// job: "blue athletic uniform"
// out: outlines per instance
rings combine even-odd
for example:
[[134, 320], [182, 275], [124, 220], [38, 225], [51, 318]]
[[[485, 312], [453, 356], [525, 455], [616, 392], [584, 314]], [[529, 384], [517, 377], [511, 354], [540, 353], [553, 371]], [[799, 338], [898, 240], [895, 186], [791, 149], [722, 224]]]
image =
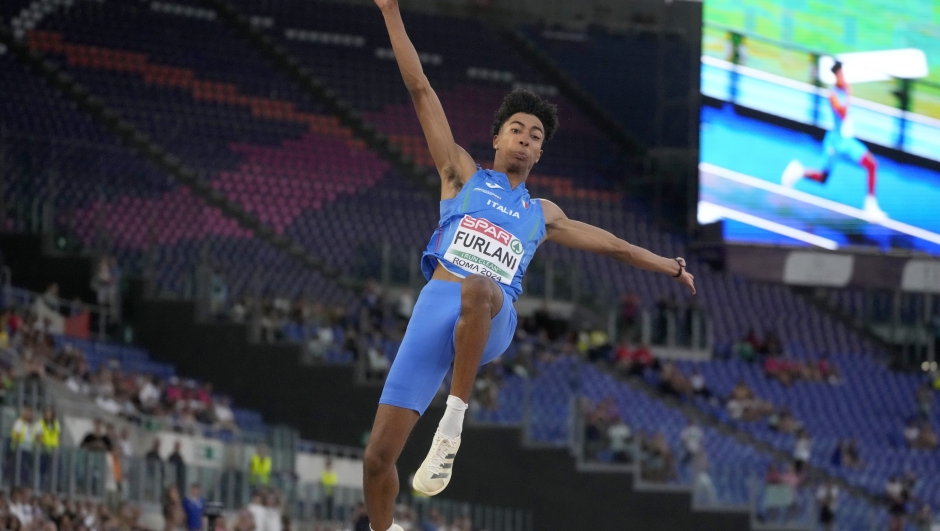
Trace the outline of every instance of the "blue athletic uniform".
[[403, 341], [386, 380], [380, 403], [414, 410], [423, 415], [442, 383], [454, 359], [454, 334], [461, 307], [461, 283], [430, 279], [438, 263], [457, 276], [463, 278], [470, 274], [481, 274], [496, 281], [504, 293], [502, 308], [492, 320], [490, 332], [480, 365], [490, 362], [506, 350], [514, 334], [517, 318], [513, 303], [521, 293], [522, 277], [545, 233], [545, 221], [540, 200], [531, 198], [523, 183], [513, 189], [506, 174], [480, 168], [465, 184], [455, 198], [440, 201], [441, 218], [422, 258], [421, 268], [428, 282], [419, 295]]
[[[868, 151], [867, 147], [854, 137], [854, 133], [851, 129], [851, 122], [846, 114], [846, 121], [841, 117], [832, 105], [830, 105], [834, 125], [833, 129], [827, 132], [824, 138], [823, 147], [826, 158], [823, 167], [826, 171], [831, 172], [833, 166], [839, 157], [843, 157], [854, 163], [859, 163]], [[838, 87], [833, 87], [832, 92], [843, 106], [848, 102], [848, 95], [846, 91]]]

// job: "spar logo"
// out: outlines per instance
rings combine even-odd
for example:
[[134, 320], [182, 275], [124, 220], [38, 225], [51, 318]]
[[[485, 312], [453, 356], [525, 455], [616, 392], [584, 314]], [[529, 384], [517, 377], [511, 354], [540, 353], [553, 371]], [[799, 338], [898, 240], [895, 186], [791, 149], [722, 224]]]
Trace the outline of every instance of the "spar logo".
[[[474, 218], [466, 214], [459, 224], [463, 228], [468, 229], [490, 237], [496, 240], [503, 245], [511, 245], [512, 241], [516, 240], [512, 234], [487, 220], [482, 218]], [[519, 244], [521, 250], [521, 241]]]
[[518, 255], [522, 254], [524, 250], [522, 243], [519, 239], [513, 239], [510, 244], [510, 248], [512, 252]]

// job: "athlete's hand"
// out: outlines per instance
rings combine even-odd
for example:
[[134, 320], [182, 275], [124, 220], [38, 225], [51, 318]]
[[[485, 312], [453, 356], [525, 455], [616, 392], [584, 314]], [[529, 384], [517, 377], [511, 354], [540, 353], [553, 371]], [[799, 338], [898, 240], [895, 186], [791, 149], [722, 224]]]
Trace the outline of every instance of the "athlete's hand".
[[381, 9], [385, 9], [394, 5], [397, 4], [397, 0], [374, 0], [377, 6]]
[[693, 295], [697, 293], [694, 284], [694, 276], [687, 271], [686, 267], [686, 263], [685, 258], [679, 257], [675, 260], [682, 266], [683, 270], [682, 274], [678, 277], [674, 277], [674, 280], [683, 285], [688, 287], [691, 291]]

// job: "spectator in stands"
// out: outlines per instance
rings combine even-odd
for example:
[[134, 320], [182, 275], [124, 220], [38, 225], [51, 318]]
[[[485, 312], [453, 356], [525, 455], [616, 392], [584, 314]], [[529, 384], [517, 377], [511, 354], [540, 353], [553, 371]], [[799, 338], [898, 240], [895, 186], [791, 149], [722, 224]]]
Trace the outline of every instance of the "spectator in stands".
[[819, 507], [819, 522], [824, 531], [830, 531], [833, 529], [835, 520], [835, 509], [838, 499], [840, 489], [827, 478], [818, 488], [816, 494], [816, 500]]
[[168, 473], [175, 482], [177, 486], [177, 492], [183, 492], [185, 488], [186, 474], [186, 465], [181, 453], [181, 445], [180, 441], [175, 441], [173, 451], [167, 459], [167, 464], [169, 468]]
[[745, 361], [753, 361], [756, 357], [758, 353], [763, 351], [764, 347], [758, 336], [753, 328], [751, 328], [743, 340], [737, 344], [735, 346], [734, 350], [741, 359]]
[[800, 429], [793, 447], [793, 466], [794, 470], [797, 474], [802, 476], [811, 457], [812, 445], [812, 441], [809, 436], [808, 432], [804, 429]]
[[232, 531], [257, 531], [255, 520], [251, 512], [247, 507], [244, 507], [238, 511], [235, 521], [232, 527]]
[[33, 452], [41, 436], [40, 424], [34, 421], [32, 408], [28, 406], [24, 406], [21, 410], [20, 415], [14, 423], [11, 432], [11, 449], [15, 451], [18, 455], [21, 463], [20, 467], [21, 475], [19, 481], [26, 483], [26, 479], [31, 477], [33, 458]]
[[229, 295], [228, 290], [228, 286], [220, 268], [214, 268], [210, 276], [209, 291], [209, 309], [211, 318], [222, 318], [226, 309]]
[[202, 531], [203, 527], [203, 515], [205, 507], [205, 501], [201, 495], [201, 489], [198, 483], [193, 483], [190, 488], [189, 495], [184, 499], [182, 503], [186, 518], [186, 529], [189, 531]]
[[5, 309], [0, 314], [0, 350], [5, 350], [10, 348], [10, 335], [9, 331], [10, 311]]
[[699, 396], [708, 401], [712, 402], [714, 397], [707, 385], [706, 380], [704, 376], [696, 366], [692, 371], [692, 373], [689, 377], [689, 381], [691, 385], [694, 396]]
[[938, 448], [938, 439], [937, 435], [934, 431], [929, 420], [923, 419], [920, 422], [918, 437], [915, 444], [915, 449], [934, 450]]
[[754, 422], [773, 412], [773, 408], [770, 404], [759, 399], [747, 385], [743, 380], [739, 380], [732, 390], [730, 397], [726, 405], [729, 414], [733, 419]]
[[116, 311], [118, 307], [117, 301], [119, 298], [119, 271], [116, 261], [107, 256], [102, 256], [99, 261], [92, 279], [92, 287], [96, 291], [98, 304], [110, 310], [113, 309]]
[[681, 372], [673, 361], [669, 361], [664, 364], [660, 373], [660, 389], [664, 394], [671, 395], [678, 397], [691, 397], [693, 393], [693, 388], [687, 377]]
[[87, 434], [82, 440], [80, 447], [86, 451], [101, 452], [109, 452], [112, 446], [112, 440], [105, 434], [103, 422], [99, 419], [94, 419], [93, 430]]
[[785, 406], [778, 411], [775, 411], [769, 414], [767, 419], [768, 425], [771, 429], [781, 433], [790, 434], [795, 433], [801, 429], [802, 424], [794, 418], [788, 407]]
[[255, 453], [250, 457], [249, 474], [249, 483], [254, 489], [269, 486], [272, 469], [272, 458], [268, 454], [267, 444], [261, 443], [257, 445]]
[[106, 473], [104, 483], [106, 504], [112, 510], [116, 510], [120, 503], [120, 496], [123, 479], [123, 473], [121, 455], [119, 446], [115, 445], [110, 452], [105, 453]]
[[437, 508], [432, 507], [428, 512], [427, 518], [421, 522], [420, 531], [446, 531], [446, 525], [443, 516]]
[[265, 526], [265, 531], [284, 531], [284, 520], [280, 496], [275, 490], [269, 490], [266, 494], [266, 516], [267, 520]]
[[483, 367], [480, 374], [474, 382], [473, 393], [475, 401], [488, 411], [495, 411], [498, 409], [499, 401], [499, 391], [503, 384], [500, 372], [501, 364], [498, 357], [497, 359]]
[[54, 410], [51, 406], [47, 406], [43, 411], [43, 415], [38, 424], [37, 435], [41, 449], [40, 469], [45, 485], [45, 479], [48, 478], [55, 463], [58, 451], [60, 447], [61, 431], [61, 424], [57, 418]]
[[911, 521], [917, 531], [932, 531], [934, 528], [934, 524], [931, 512], [931, 508], [929, 503], [922, 503], [919, 510], [912, 516]]
[[179, 494], [178, 486], [173, 482], [165, 488], [161, 502], [164, 521], [164, 531], [177, 531], [185, 522], [186, 516], [182, 504], [182, 500]]
[[235, 432], [239, 430], [232, 410], [230, 406], [230, 398], [223, 396], [213, 402], [213, 406], [215, 418], [215, 428], [222, 430], [227, 430], [231, 432]]
[[383, 380], [387, 374], [391, 366], [391, 362], [385, 354], [383, 348], [383, 338], [381, 333], [376, 331], [372, 333], [372, 338], [366, 350], [369, 370], [368, 376], [374, 379]]
[[326, 457], [324, 464], [324, 468], [321, 474], [321, 486], [324, 498], [325, 506], [325, 517], [328, 521], [334, 518], [334, 513], [333, 509], [335, 490], [338, 483], [338, 475], [333, 468], [332, 458]]
[[889, 523], [889, 531], [902, 531], [904, 528], [904, 517], [906, 512], [907, 496], [907, 492], [901, 480], [896, 476], [892, 475], [886, 484], [885, 491], [888, 501], [890, 518]]
[[687, 426], [682, 431], [680, 436], [683, 448], [683, 454], [680, 462], [684, 466], [688, 466], [699, 454], [703, 452], [703, 445], [704, 433], [702, 429], [698, 424], [695, 419], [690, 418]]
[[931, 388], [930, 384], [926, 382], [920, 385], [916, 391], [915, 396], [920, 414], [923, 418], [928, 419], [930, 418], [934, 392]]
[[372, 531], [370, 525], [367, 512], [364, 503], [359, 503], [355, 508], [351, 519], [353, 526], [352, 531]]
[[795, 372], [790, 362], [779, 355], [769, 355], [764, 361], [763, 367], [764, 373], [767, 378], [774, 379], [778, 381], [785, 386], [790, 386], [793, 382], [795, 378]]
[[632, 440], [632, 432], [629, 426], [624, 422], [623, 418], [618, 415], [607, 429], [607, 437], [609, 446], [611, 453], [611, 460], [615, 463], [628, 463], [633, 461]]
[[656, 432], [653, 436], [645, 440], [643, 444], [643, 462], [641, 466], [641, 475], [646, 481], [661, 482], [666, 482], [675, 478], [675, 461], [674, 456], [662, 432]]
[[266, 510], [262, 491], [258, 490], [253, 493], [250, 501], [246, 508], [252, 516], [254, 523], [254, 527], [255, 531], [267, 531], [266, 526], [267, 519], [266, 514]]
[[920, 436], [920, 427], [915, 419], [910, 419], [907, 424], [903, 432], [903, 435], [908, 448], [917, 449], [919, 444]]

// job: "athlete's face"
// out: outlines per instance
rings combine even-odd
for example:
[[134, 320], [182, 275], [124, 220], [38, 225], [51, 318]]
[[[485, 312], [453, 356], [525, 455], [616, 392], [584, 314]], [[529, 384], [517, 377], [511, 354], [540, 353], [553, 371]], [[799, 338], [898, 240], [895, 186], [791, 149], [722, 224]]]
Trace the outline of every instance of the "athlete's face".
[[514, 113], [503, 125], [498, 135], [494, 136], [493, 145], [496, 151], [495, 164], [496, 168], [505, 168], [507, 173], [515, 173], [522, 172], [527, 174], [542, 155], [542, 145], [544, 137], [544, 127], [541, 121], [534, 115], [523, 113]]
[[842, 87], [846, 85], [843, 69], [839, 68], [835, 73], [836, 83], [837, 86]]

